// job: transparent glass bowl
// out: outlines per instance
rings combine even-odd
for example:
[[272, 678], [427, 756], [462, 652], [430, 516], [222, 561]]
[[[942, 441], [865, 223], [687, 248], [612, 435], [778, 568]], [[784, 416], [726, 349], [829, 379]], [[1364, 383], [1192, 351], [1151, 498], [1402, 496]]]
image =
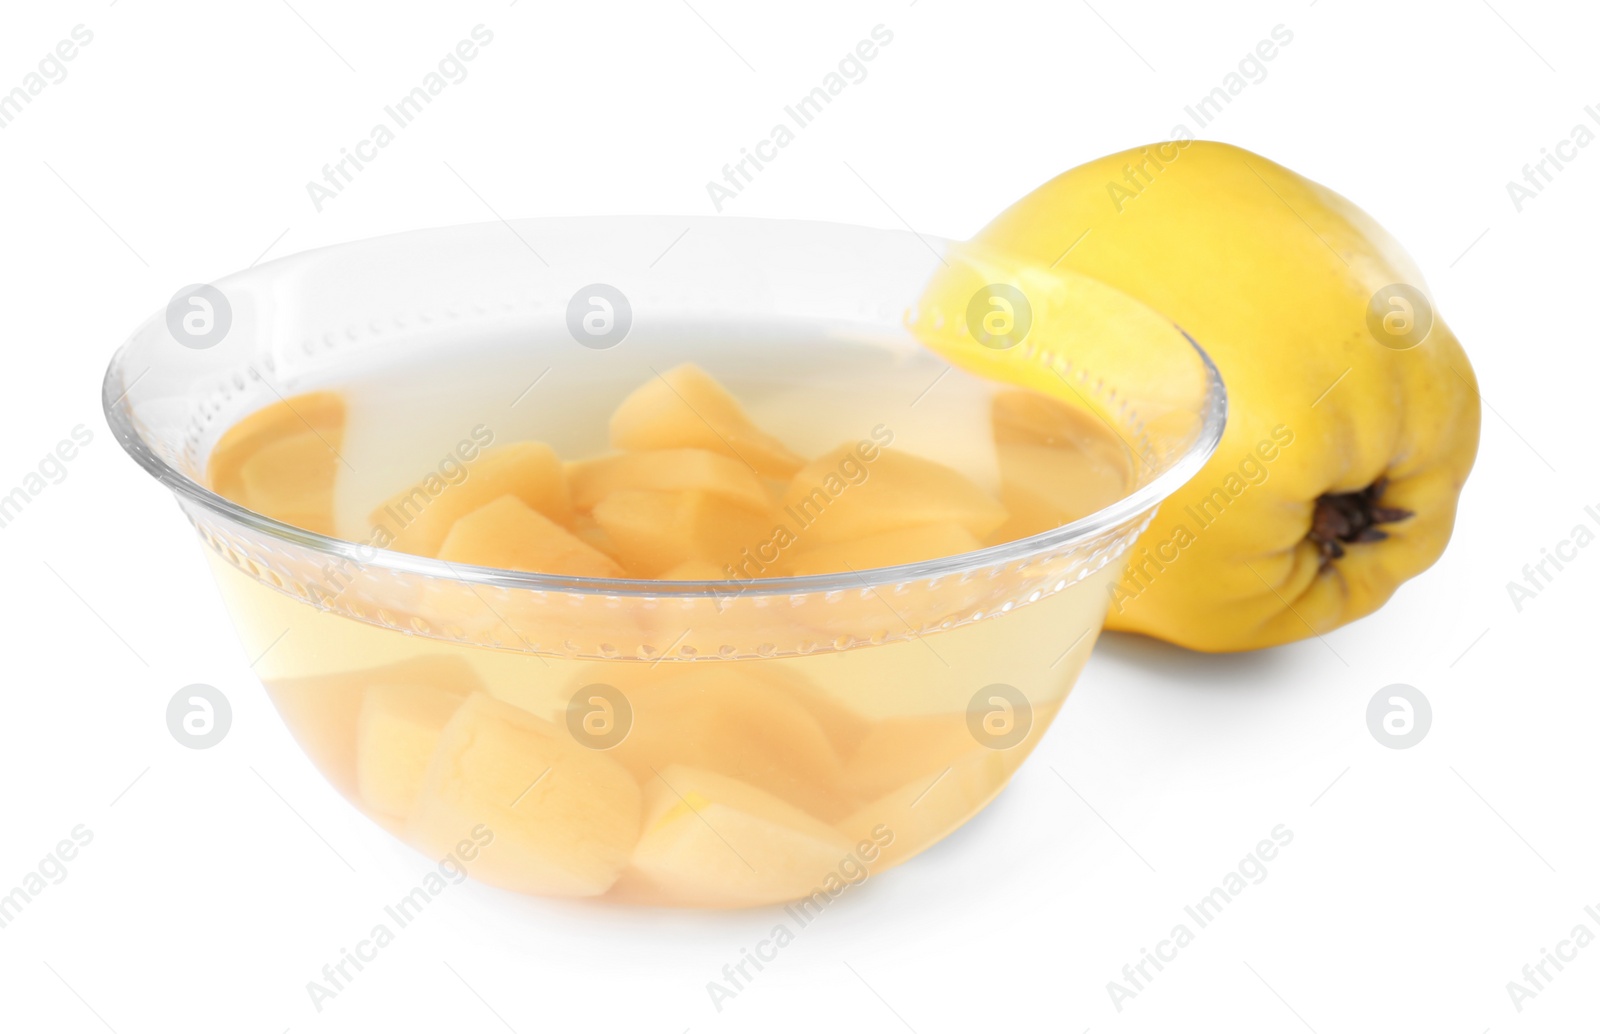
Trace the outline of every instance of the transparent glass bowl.
[[[245, 509], [205, 488], [206, 460], [221, 434], [247, 414], [300, 392], [361, 382], [404, 385], [421, 424], [479, 416], [504, 438], [568, 436], [558, 451], [592, 445], [605, 384], [638, 382], [685, 358], [723, 364], [734, 376], [812, 393], [818, 422], [831, 421], [829, 382], [862, 357], [891, 366], [907, 395], [883, 400], [885, 424], [930, 404], [910, 388], [940, 383], [948, 366], [926, 339], [967, 333], [962, 315], [928, 304], [930, 284], [953, 275], [988, 283], [1007, 262], [913, 234], [828, 224], [731, 219], [587, 218], [491, 223], [415, 232], [294, 255], [195, 289], [140, 328], [114, 357], [103, 385], [107, 420], [126, 451], [172, 491], [207, 548], [226, 604], [287, 727], [333, 785], [374, 820], [434, 858], [452, 856], [474, 877], [514, 891], [682, 906], [732, 907], [828, 897], [923, 850], [969, 819], [1002, 789], [1056, 714], [1098, 636], [1120, 560], [1162, 499], [1202, 466], [1219, 440], [1226, 409], [1221, 381], [1202, 351], [1181, 335], [1135, 344], [1070, 325], [1072, 308], [1054, 308], [1037, 270], [1016, 273], [1034, 299], [1032, 331], [1016, 348], [1017, 369], [1045, 372], [1105, 419], [1138, 457], [1132, 491], [1099, 512], [1035, 537], [924, 563], [795, 578], [672, 583], [551, 576], [455, 565], [302, 530]], [[595, 297], [607, 297], [610, 315], [584, 330]], [[478, 358], [501, 357], [487, 381]]]

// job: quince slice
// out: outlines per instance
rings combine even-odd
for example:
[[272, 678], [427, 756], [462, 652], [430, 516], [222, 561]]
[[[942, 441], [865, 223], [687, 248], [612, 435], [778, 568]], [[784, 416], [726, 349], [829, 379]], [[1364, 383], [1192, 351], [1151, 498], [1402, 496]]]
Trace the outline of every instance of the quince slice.
[[788, 479], [804, 462], [776, 438], [757, 428], [741, 405], [720, 383], [694, 364], [682, 364], [662, 374], [633, 391], [615, 410], [609, 423], [612, 445], [624, 450], [655, 450], [675, 448], [695, 448], [713, 451], [742, 461], [763, 476]]
[[333, 495], [346, 416], [345, 400], [337, 392], [321, 391], [292, 396], [258, 410], [229, 428], [212, 449], [207, 462], [206, 483], [221, 496], [261, 514], [323, 534], [334, 534]]
[[670, 581], [720, 581], [729, 579], [725, 568], [709, 560], [691, 559], [682, 562], [656, 576], [659, 580]]
[[246, 461], [272, 442], [313, 429], [325, 437], [342, 434], [346, 418], [346, 404], [338, 392], [318, 391], [297, 395], [263, 407], [229, 427], [211, 450], [207, 464], [207, 481], [212, 489], [225, 497], [238, 501], [235, 493], [242, 490], [239, 475], [240, 469]]
[[479, 692], [463, 702], [442, 730], [406, 827], [408, 840], [427, 852], [444, 855], [481, 824], [493, 838], [467, 866], [471, 876], [508, 890], [544, 896], [594, 896], [605, 892], [622, 872], [640, 832], [641, 794], [632, 776], [607, 755], [577, 743], [566, 729]]
[[846, 765], [845, 777], [852, 789], [868, 800], [880, 797], [923, 776], [932, 778], [961, 759], [987, 750], [974, 737], [968, 727], [964, 713], [889, 717], [874, 723]]
[[807, 575], [885, 567], [960, 554], [981, 548], [982, 543], [960, 524], [944, 522], [879, 533], [848, 541], [836, 543], [797, 553], [789, 564], [791, 574]]
[[934, 461], [884, 447], [865, 454], [859, 445], [847, 442], [814, 461], [796, 474], [784, 496], [782, 516], [798, 524], [797, 539], [808, 548], [860, 539], [864, 537], [929, 524], [957, 524], [980, 540], [1006, 521], [1007, 513], [1002, 504], [961, 474]]
[[760, 511], [770, 508], [770, 499], [760, 479], [752, 469], [740, 460], [702, 449], [676, 448], [625, 453], [574, 462], [568, 465], [573, 502], [580, 510], [590, 510], [612, 493], [623, 490], [696, 491], [708, 494], [749, 510]]
[[622, 577], [623, 571], [619, 564], [515, 496], [505, 495], [458, 519], [438, 549], [438, 558], [450, 562], [512, 570], [600, 578]]
[[401, 820], [412, 811], [424, 775], [443, 728], [472, 688], [461, 684], [438, 686], [419, 683], [392, 682], [367, 685], [356, 722], [356, 777], [361, 800], [378, 815]]
[[655, 889], [663, 903], [717, 907], [751, 906], [805, 897], [823, 884], [852, 850], [851, 842], [833, 828], [774, 796], [727, 776], [682, 765], [672, 765], [659, 772], [648, 786], [643, 830], [630, 862], [637, 881]]
[[843, 765], [827, 732], [809, 710], [781, 687], [754, 670], [766, 661], [696, 663], [626, 690], [632, 709], [632, 729], [611, 752], [645, 786], [656, 772], [670, 765], [682, 765], [730, 776], [824, 819], [836, 818], [854, 805], [854, 798], [844, 792]]
[[980, 748], [959, 758], [955, 762], [904, 783], [857, 810], [838, 824], [839, 831], [852, 840], [871, 838], [887, 842], [877, 864], [881, 869], [902, 863], [949, 834], [981, 810], [1004, 788], [1012, 772], [1002, 752]]
[[243, 503], [256, 512], [296, 526], [328, 535], [334, 535], [334, 490], [339, 461], [330, 443], [320, 434], [309, 430], [270, 442], [243, 462], [239, 469], [239, 482], [243, 490]]
[[512, 495], [557, 524], [568, 525], [573, 518], [563, 465], [553, 450], [543, 442], [513, 442], [485, 451], [467, 464], [464, 478], [452, 484], [433, 474], [394, 496], [369, 516], [374, 527], [386, 528], [393, 537], [391, 549], [426, 556], [435, 556], [455, 522], [505, 495]]
[[376, 667], [326, 674], [263, 680], [268, 693], [288, 728], [305, 753], [329, 781], [346, 796], [360, 800], [356, 743], [365, 692], [369, 686], [411, 686], [457, 696], [483, 687], [470, 662], [455, 654], [432, 654]]
[[688, 562], [701, 561], [719, 568], [715, 578], [728, 578], [722, 567], [733, 562], [742, 551], [767, 540], [774, 527], [770, 518], [703, 491], [658, 491], [622, 489], [609, 494], [594, 507], [593, 517], [614, 545], [616, 555], [632, 568], [650, 577]]
[[1088, 515], [1125, 497], [1131, 484], [1131, 472], [1125, 457], [1119, 460], [1107, 450], [1094, 451], [1023, 442], [1011, 442], [996, 446], [1002, 475], [1001, 499], [1011, 515], [1006, 523], [989, 535], [989, 543], [1005, 542], [1046, 531]]

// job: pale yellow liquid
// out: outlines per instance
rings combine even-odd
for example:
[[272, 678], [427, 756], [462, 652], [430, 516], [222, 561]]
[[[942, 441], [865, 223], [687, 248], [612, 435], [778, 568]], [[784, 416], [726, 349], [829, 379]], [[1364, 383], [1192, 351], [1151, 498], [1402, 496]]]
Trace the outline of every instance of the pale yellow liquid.
[[[500, 649], [413, 633], [315, 608], [211, 553], [219, 585], [261, 676], [293, 735], [334, 785], [375, 821], [436, 859], [450, 855], [478, 879], [520, 892], [680, 906], [735, 907], [801, 899], [817, 902], [915, 855], [966, 821], [999, 792], [1061, 707], [1099, 632], [1116, 563], [1085, 572], [1059, 590], [1029, 594], [1001, 612], [911, 631], [923, 610], [887, 589], [850, 600], [874, 624], [855, 642], [780, 646], [770, 658], [752, 655], [760, 634], [739, 624], [753, 611], [694, 612], [695, 634], [740, 646], [735, 659], [677, 652], [671, 621], [628, 633], [652, 644], [651, 661], [626, 653], [609, 660], [589, 648], [611, 634], [598, 620], [585, 642], [565, 651], [527, 627], [503, 637]], [[338, 489], [341, 532], [395, 485], [433, 466], [472, 407], [448, 406], [419, 429], [416, 410], [398, 403], [388, 413], [365, 386], [349, 387], [356, 418], [343, 446], [348, 465], [368, 473]], [[1005, 497], [988, 420], [989, 391], [958, 379], [946, 390], [947, 419], [905, 418], [901, 440], [931, 453], [960, 438], [958, 466]], [[830, 418], [769, 386], [748, 408], [800, 452], [858, 436], [882, 385], [857, 376]], [[596, 390], [587, 426], [566, 418], [559, 436], [567, 449], [594, 443], [618, 388]], [[1085, 512], [1105, 503], [1108, 484], [1084, 484]], [[843, 604], [816, 597], [794, 611], [798, 620]], [[1093, 449], [1120, 449], [1109, 428]]]

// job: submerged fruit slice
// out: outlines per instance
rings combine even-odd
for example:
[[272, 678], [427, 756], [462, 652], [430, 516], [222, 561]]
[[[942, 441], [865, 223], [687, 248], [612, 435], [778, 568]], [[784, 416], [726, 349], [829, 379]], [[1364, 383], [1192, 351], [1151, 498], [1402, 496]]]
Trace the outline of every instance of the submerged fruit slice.
[[982, 543], [963, 526], [952, 523], [939, 523], [880, 533], [797, 553], [790, 563], [790, 572], [796, 575], [805, 575], [860, 570], [904, 564], [959, 554], [980, 548]]
[[789, 900], [809, 895], [833, 873], [851, 850], [851, 843], [833, 828], [765, 792], [724, 775], [675, 764], [660, 771], [649, 786], [643, 831], [633, 855], [631, 868], [672, 903], [708, 906], [745, 906]]
[[1046, 531], [1088, 515], [1126, 496], [1132, 477], [1125, 459], [1120, 460], [1104, 448], [1094, 451], [1012, 441], [997, 447], [1002, 474], [1001, 498], [1011, 514], [1007, 522], [990, 535], [990, 543], [1005, 542]]
[[265, 680], [267, 691], [282, 718], [302, 749], [329, 781], [347, 796], [358, 799], [357, 730], [366, 689], [370, 686], [414, 686], [448, 694], [465, 694], [483, 687], [471, 664], [455, 654], [434, 654], [378, 667], [321, 675]]
[[924, 788], [937, 775], [963, 758], [990, 751], [976, 740], [969, 729], [964, 712], [887, 718], [874, 723], [846, 765], [846, 779], [866, 799], [878, 798], [925, 775]]
[[394, 496], [369, 516], [374, 526], [386, 528], [394, 538], [390, 549], [433, 557], [457, 520], [504, 495], [511, 495], [558, 524], [569, 524], [573, 516], [563, 465], [550, 446], [537, 442], [515, 442], [484, 452], [467, 465], [465, 477], [452, 485], [434, 474]]
[[329, 391], [318, 391], [293, 396], [260, 409], [234, 424], [223, 434], [211, 451], [207, 465], [207, 481], [212, 489], [227, 498], [239, 501], [238, 494], [243, 490], [239, 472], [245, 462], [273, 442], [304, 432], [315, 431], [336, 447], [340, 444], [334, 437], [341, 435], [346, 419], [346, 406], [341, 394]]
[[243, 489], [242, 503], [257, 512], [292, 525], [328, 535], [334, 534], [334, 491], [339, 461], [333, 445], [318, 433], [308, 430], [270, 442], [243, 462], [239, 469], [239, 482]]
[[702, 561], [714, 566], [719, 572], [711, 577], [727, 578], [721, 569], [739, 556], [741, 550], [754, 548], [767, 539], [774, 527], [770, 518], [703, 491], [669, 492], [623, 489], [609, 494], [594, 507], [593, 517], [614, 544], [618, 558], [638, 572], [650, 577], [687, 562]]
[[736, 778], [823, 819], [836, 818], [854, 806], [855, 800], [844, 792], [842, 762], [825, 731], [811, 713], [788, 693], [761, 677], [750, 662], [718, 662], [700, 665], [627, 690], [633, 713], [630, 734], [610, 752], [647, 787], [655, 773], [671, 765], [683, 765]]
[[866, 795], [881, 794], [838, 824], [841, 831], [851, 838], [871, 836], [880, 825], [893, 832], [893, 842], [883, 850], [881, 866], [897, 865], [945, 836], [977, 813], [1000, 792], [1052, 722], [1060, 704], [1056, 701], [1034, 705], [1026, 732], [1018, 742], [1002, 747], [985, 745], [970, 731], [968, 712], [958, 712], [885, 719], [870, 731], [846, 766], [847, 777]]
[[724, 567], [708, 560], [691, 559], [678, 564], [656, 576], [659, 580], [674, 581], [716, 581], [725, 580], [729, 577]]
[[802, 466], [803, 460], [772, 436], [756, 427], [739, 402], [718, 382], [694, 364], [681, 364], [641, 386], [626, 398], [613, 413], [610, 424], [611, 444], [625, 450], [655, 450], [675, 448], [705, 449], [740, 460], [763, 476], [787, 479]]
[[258, 410], [228, 429], [213, 448], [207, 463], [207, 483], [217, 493], [256, 512], [313, 531], [334, 535], [333, 496], [345, 420], [344, 398], [333, 392], [312, 392], [288, 398]]
[[839, 697], [861, 694], [859, 686], [846, 679], [832, 680], [827, 688], [790, 669], [777, 666], [784, 662], [767, 661], [749, 669], [751, 677], [800, 704], [817, 721], [838, 756], [843, 759], [852, 756], [872, 727], [872, 722]]
[[514, 496], [505, 495], [458, 519], [439, 547], [438, 557], [448, 562], [543, 573], [605, 578], [623, 576], [622, 568], [616, 562]]
[[443, 687], [414, 683], [372, 683], [365, 690], [356, 725], [357, 782], [362, 802], [379, 815], [400, 819], [410, 814], [443, 727], [470, 691], [470, 687], [455, 685]]
[[897, 865], [936, 842], [976, 814], [1005, 787], [1011, 772], [1003, 752], [982, 748], [963, 755], [951, 764], [913, 779], [893, 789], [839, 823], [838, 829], [851, 840], [873, 838], [883, 842], [885, 830], [892, 835], [877, 864], [878, 869]]
[[1084, 408], [1033, 391], [1007, 390], [995, 394], [991, 406], [994, 439], [998, 445], [1020, 443], [1076, 449], [1098, 453], [1109, 452], [1126, 464], [1127, 455], [1116, 447], [1109, 425], [1102, 419]]
[[739, 460], [702, 449], [676, 448], [627, 453], [574, 462], [568, 468], [574, 505], [583, 510], [590, 510], [612, 493], [624, 490], [685, 491], [703, 492], [749, 510], [761, 511], [770, 507], [770, 500], [761, 481], [749, 466]]
[[548, 896], [592, 896], [605, 892], [621, 872], [639, 834], [641, 794], [631, 775], [605, 754], [577, 744], [565, 729], [482, 693], [468, 697], [444, 727], [407, 826], [408, 839], [425, 851], [445, 854], [480, 824], [493, 834], [492, 841], [467, 866], [472, 876], [508, 890]]
[[797, 535], [802, 545], [809, 548], [929, 524], [957, 524], [980, 540], [1006, 521], [1007, 513], [1000, 503], [958, 472], [935, 462], [888, 448], [875, 451], [869, 461], [854, 444], [845, 444], [816, 460], [796, 474], [783, 498], [784, 514], [802, 525]]

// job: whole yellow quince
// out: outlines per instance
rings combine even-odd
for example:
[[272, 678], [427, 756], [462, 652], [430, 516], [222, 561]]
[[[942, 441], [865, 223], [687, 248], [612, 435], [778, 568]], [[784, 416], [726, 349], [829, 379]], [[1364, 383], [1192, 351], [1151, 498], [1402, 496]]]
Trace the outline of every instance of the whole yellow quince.
[[1063, 173], [1014, 204], [980, 232], [974, 242], [1031, 264], [1093, 276], [1160, 311], [1193, 337], [1214, 359], [1226, 383], [1230, 410], [1223, 440], [1207, 467], [1165, 503], [1131, 553], [1125, 577], [1113, 588], [1107, 628], [1144, 633], [1198, 650], [1229, 651], [1265, 647], [1324, 633], [1371, 612], [1441, 555], [1453, 528], [1458, 497], [1476, 455], [1481, 406], [1474, 374], [1461, 346], [1432, 307], [1421, 274], [1397, 243], [1363, 211], [1333, 192], [1249, 151], [1218, 143], [1183, 139], [1108, 156]]

